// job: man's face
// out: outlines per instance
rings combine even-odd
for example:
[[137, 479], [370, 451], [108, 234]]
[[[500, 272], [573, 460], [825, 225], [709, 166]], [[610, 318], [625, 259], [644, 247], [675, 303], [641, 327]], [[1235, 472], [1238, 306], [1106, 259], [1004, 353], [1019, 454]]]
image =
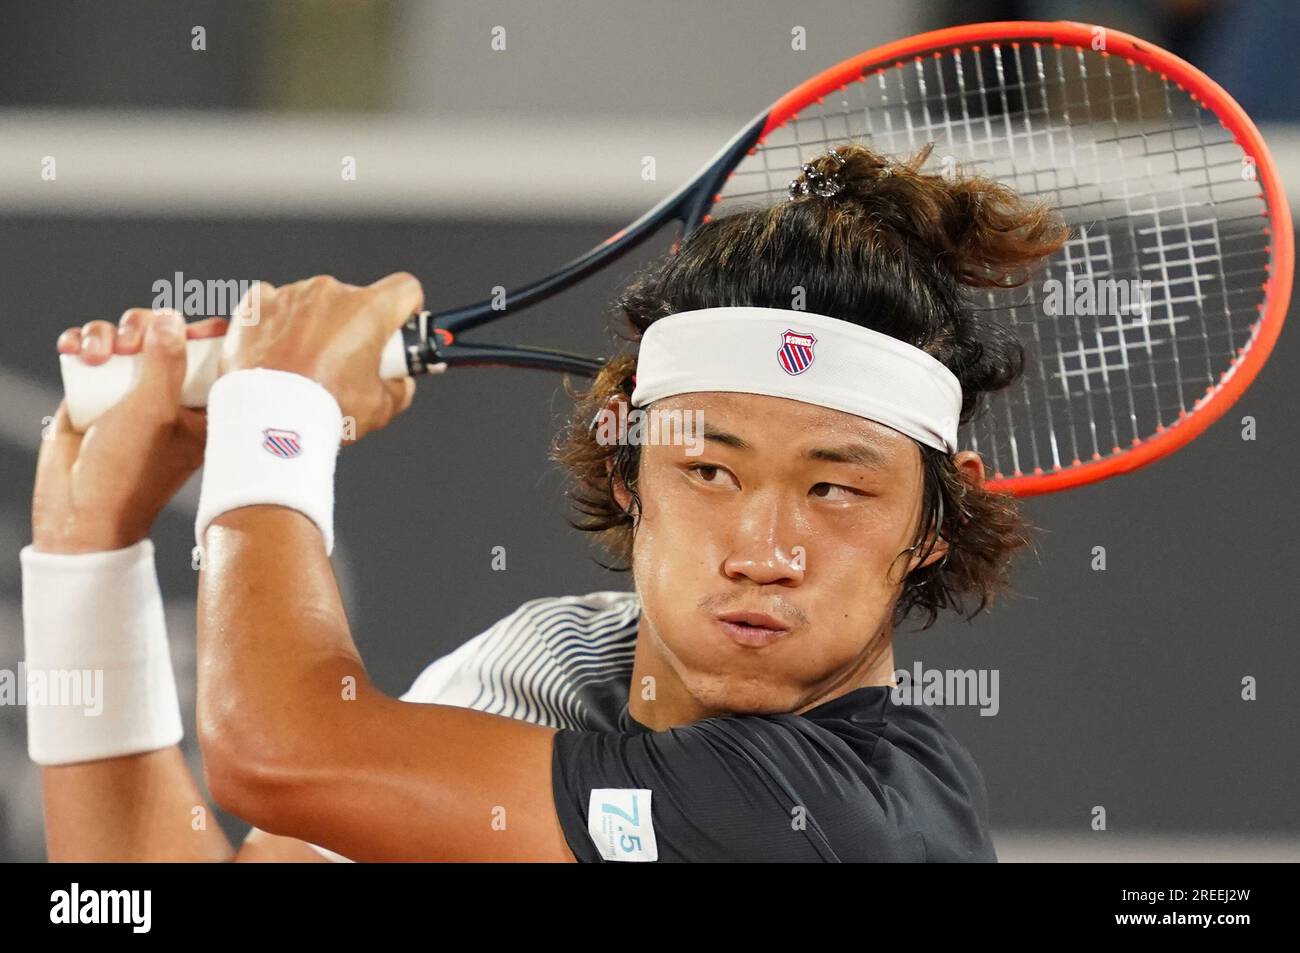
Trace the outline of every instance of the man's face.
[[640, 633], [700, 705], [711, 712], [771, 712], [799, 710], [864, 670], [892, 611], [907, 571], [916, 564], [911, 554], [900, 555], [911, 543], [921, 512], [923, 473], [920, 451], [910, 437], [857, 416], [783, 398], [743, 394], [709, 393], [684, 395], [655, 403], [658, 410], [702, 411], [706, 437], [702, 454], [690, 455], [686, 446], [644, 445], [638, 483], [642, 514], [634, 545], [633, 570], [643, 609]]

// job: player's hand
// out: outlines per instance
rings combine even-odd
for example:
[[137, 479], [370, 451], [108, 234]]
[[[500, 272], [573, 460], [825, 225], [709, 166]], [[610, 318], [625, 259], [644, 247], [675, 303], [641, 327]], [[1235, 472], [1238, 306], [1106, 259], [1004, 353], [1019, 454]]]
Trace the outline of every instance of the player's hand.
[[57, 341], [59, 354], [77, 355], [87, 364], [100, 365], [115, 354], [143, 354], [139, 378], [125, 398], [98, 418], [83, 435], [73, 431], [63, 402], [48, 428], [39, 453], [33, 503], [33, 542], [36, 550], [54, 553], [82, 553], [120, 549], [146, 538], [159, 512], [202, 462], [206, 428], [206, 414], [180, 406], [186, 363], [185, 338], [215, 337], [225, 333], [227, 321], [218, 317], [187, 325], [178, 313], [137, 308], [126, 311], [117, 327], [103, 320], [66, 330]]
[[[419, 281], [408, 273], [394, 273], [365, 288], [344, 284], [329, 276], [318, 276], [279, 288], [261, 282], [251, 293], [259, 296], [256, 321], [237, 321], [227, 338], [221, 365], [222, 373], [249, 368], [277, 369], [303, 375], [322, 385], [335, 397], [344, 416], [354, 420], [353, 440], [384, 426], [410, 406], [415, 390], [414, 379], [384, 380], [378, 375], [383, 347], [410, 316], [423, 308], [423, 293]], [[247, 298], [240, 311], [252, 311]]]

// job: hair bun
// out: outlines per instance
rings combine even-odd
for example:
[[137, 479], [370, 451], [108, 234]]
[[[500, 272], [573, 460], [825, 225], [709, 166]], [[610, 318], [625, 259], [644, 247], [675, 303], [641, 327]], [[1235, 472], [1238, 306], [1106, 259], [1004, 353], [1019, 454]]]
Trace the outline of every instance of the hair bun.
[[[819, 157], [812, 162], [803, 164], [801, 174], [791, 181], [788, 188], [789, 194], [792, 200], [814, 195], [823, 198], [833, 198], [845, 189], [845, 183], [838, 173], [846, 163], [844, 157], [835, 149], [823, 156]], [[821, 168], [814, 164], [819, 163]], [[829, 166], [831, 171], [826, 171]]]
[[788, 189], [791, 201], [813, 196], [824, 198], [847, 198], [869, 189], [876, 183], [891, 176], [894, 171], [894, 162], [857, 144], [845, 144], [814, 158], [802, 165], [800, 174], [790, 182]]

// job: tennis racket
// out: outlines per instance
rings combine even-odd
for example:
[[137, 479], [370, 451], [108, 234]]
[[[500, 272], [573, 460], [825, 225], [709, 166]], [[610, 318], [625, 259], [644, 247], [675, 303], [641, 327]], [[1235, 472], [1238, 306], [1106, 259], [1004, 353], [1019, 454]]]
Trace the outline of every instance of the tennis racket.
[[[1199, 70], [1164, 50], [1116, 30], [1074, 22], [992, 22], [934, 31], [888, 44], [830, 67], [789, 92], [740, 130], [693, 179], [604, 242], [551, 274], [508, 293], [504, 310], [490, 299], [455, 309], [414, 315], [385, 351], [382, 372], [387, 377], [445, 371], [449, 366], [502, 365], [593, 375], [603, 360], [546, 348], [475, 343], [467, 332], [562, 292], [633, 250], [672, 221], [686, 234], [714, 215], [784, 201], [803, 164], [839, 144], [856, 141], [888, 156], [909, 156], [933, 140], [927, 171], [983, 175], [1054, 207], [1071, 227], [1071, 238], [1031, 286], [972, 292], [972, 305], [1012, 327], [1026, 348], [1026, 372], [1018, 383], [994, 396], [985, 413], [961, 429], [960, 444], [983, 454], [993, 487], [1024, 496], [1081, 486], [1144, 466], [1188, 444], [1223, 414], [1256, 378], [1281, 331], [1291, 290], [1294, 250], [1289, 207], [1274, 163], [1255, 125], [1227, 93]], [[74, 423], [83, 426], [123, 395], [133, 379], [132, 358], [118, 357], [95, 369], [63, 357], [64, 380]], [[186, 404], [201, 407], [215, 373], [219, 340], [191, 342]], [[1097, 307], [1105, 283], [1112, 284], [1113, 308]], [[1092, 306], [1080, 306], [1081, 289], [1093, 289]]]

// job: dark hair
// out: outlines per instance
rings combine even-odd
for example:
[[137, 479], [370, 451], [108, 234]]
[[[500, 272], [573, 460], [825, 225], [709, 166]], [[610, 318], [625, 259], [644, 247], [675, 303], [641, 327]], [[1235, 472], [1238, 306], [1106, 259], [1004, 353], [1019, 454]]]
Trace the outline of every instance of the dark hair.
[[[985, 394], [1007, 387], [1021, 375], [1025, 353], [1013, 334], [971, 306], [970, 290], [1024, 285], [1037, 265], [1062, 246], [1070, 233], [1048, 206], [1026, 202], [1007, 187], [987, 179], [922, 173], [933, 144], [905, 163], [895, 163], [860, 145], [845, 145], [810, 162], [789, 200], [770, 207], [740, 211], [703, 223], [671, 253], [643, 271], [616, 301], [635, 341], [657, 319], [683, 311], [730, 306], [789, 308], [801, 292], [800, 309], [874, 329], [925, 350], [956, 374], [963, 391], [962, 425], [978, 414]], [[942, 536], [950, 547], [943, 559], [909, 573], [895, 606], [895, 626], [915, 610], [928, 616], [921, 629], [931, 626], [941, 609], [951, 608], [968, 619], [980, 613], [1008, 583], [1011, 556], [1028, 543], [1029, 526], [1011, 496], [969, 483], [949, 455], [919, 443], [924, 471], [922, 511], [910, 553]], [[613, 359], [578, 398], [574, 413], [552, 454], [573, 477], [569, 495], [580, 515], [573, 526], [596, 534], [621, 569], [628, 568], [640, 505], [636, 491], [640, 456], [637, 445], [599, 443], [590, 426], [596, 412], [631, 393], [636, 357], [631, 353]], [[624, 512], [613, 495], [616, 480], [627, 488], [635, 504]], [[978, 607], [967, 613], [964, 596], [978, 595]]]

